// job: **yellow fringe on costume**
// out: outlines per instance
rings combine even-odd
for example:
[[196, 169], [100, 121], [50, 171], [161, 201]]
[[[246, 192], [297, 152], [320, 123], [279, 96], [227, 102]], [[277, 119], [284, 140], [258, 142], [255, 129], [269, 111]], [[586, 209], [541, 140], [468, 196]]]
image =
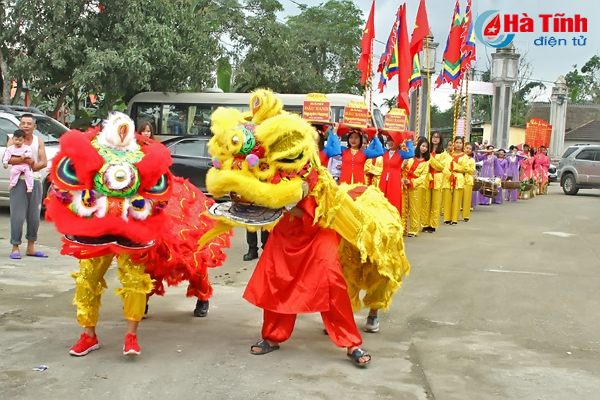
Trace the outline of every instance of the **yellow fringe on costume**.
[[[115, 255], [110, 255], [80, 260], [80, 272], [72, 274], [76, 281], [76, 292], [73, 304], [77, 306], [77, 319], [82, 327], [93, 327], [97, 324], [101, 302], [101, 296], [107, 286], [104, 276], [111, 264]], [[148, 274], [144, 272], [145, 268], [144, 264], [134, 263], [127, 254], [118, 255], [118, 267], [117, 274], [123, 288], [116, 290], [116, 295], [120, 295], [124, 302], [124, 314], [127, 320], [140, 321], [144, 314], [146, 302], [146, 295], [153, 290], [153, 281]]]
[[[384, 195], [377, 187], [369, 186], [355, 201], [346, 193], [357, 186], [345, 185], [337, 186], [329, 174], [321, 173], [318, 183], [311, 195], [315, 196], [318, 204], [314, 221], [322, 227], [333, 229], [341, 235], [343, 239], [340, 244], [339, 252], [342, 271], [348, 286], [348, 292], [355, 312], [363, 307], [385, 310], [389, 308], [393, 296], [400, 286], [403, 276], [409, 274], [410, 266], [406, 258], [403, 246], [403, 230], [397, 209], [388, 202]], [[360, 290], [366, 290], [364, 298], [360, 299]]]
[[107, 287], [106, 282], [103, 277], [110, 266], [114, 255], [108, 255], [106, 256], [79, 260], [80, 272], [71, 274], [76, 281], [76, 291], [73, 303], [77, 308], [77, 321], [83, 327], [92, 327], [96, 326], [99, 316], [99, 309], [101, 305], [101, 295]]
[[136, 263], [131, 260], [129, 256], [125, 254], [118, 255], [118, 264], [117, 275], [123, 287], [115, 290], [116, 295], [121, 297], [124, 302], [124, 314], [127, 320], [139, 321], [143, 318], [147, 299], [146, 295], [152, 291], [153, 287], [153, 282], [149, 274], [145, 273], [145, 265], [140, 263]]
[[[273, 209], [279, 209], [297, 203], [307, 196], [315, 196], [318, 205], [314, 223], [324, 228], [333, 229], [342, 236], [339, 251], [343, 274], [346, 280], [353, 307], [356, 311], [363, 306], [379, 309], [387, 309], [404, 276], [411, 270], [403, 249], [403, 230], [398, 210], [389, 203], [378, 187], [370, 186], [355, 200], [347, 193], [357, 186], [337, 185], [325, 167], [319, 165], [316, 143], [317, 133], [313, 127], [299, 116], [282, 112], [282, 103], [271, 91], [258, 90], [252, 94], [250, 103], [251, 115], [245, 115], [233, 108], [218, 108], [211, 116], [213, 137], [209, 142], [209, 151], [217, 168], [212, 168], [206, 175], [206, 187], [216, 198], [233, 191], [249, 202]], [[252, 128], [254, 137], [264, 151], [258, 163], [249, 163], [241, 151], [244, 138], [240, 123], [247, 129]], [[251, 230], [256, 230], [257, 226], [248, 226], [219, 217], [219, 223], [199, 240], [200, 247], [212, 238], [234, 226], [244, 226]], [[318, 182], [310, 193], [308, 184], [304, 179], [318, 168]], [[364, 298], [360, 299], [360, 290], [366, 290]], [[280, 178], [273, 183], [273, 177]], [[266, 228], [271, 229], [275, 223]]]

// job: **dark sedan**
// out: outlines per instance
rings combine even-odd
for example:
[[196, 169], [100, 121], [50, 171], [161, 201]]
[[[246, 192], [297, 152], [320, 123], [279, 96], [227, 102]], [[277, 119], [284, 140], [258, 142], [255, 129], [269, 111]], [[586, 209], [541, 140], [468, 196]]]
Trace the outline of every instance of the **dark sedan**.
[[210, 137], [202, 136], [188, 136], [186, 137], [173, 138], [162, 142], [171, 152], [173, 163], [170, 169], [173, 175], [189, 179], [191, 183], [205, 193], [207, 192], [205, 181], [207, 172], [212, 166], [212, 161], [208, 152], [207, 147]]

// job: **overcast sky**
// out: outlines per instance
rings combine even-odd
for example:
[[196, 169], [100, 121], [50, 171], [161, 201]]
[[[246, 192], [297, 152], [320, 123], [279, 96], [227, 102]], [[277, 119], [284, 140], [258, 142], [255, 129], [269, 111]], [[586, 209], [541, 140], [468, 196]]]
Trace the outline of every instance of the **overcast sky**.
[[[526, 54], [526, 59], [532, 63], [533, 72], [532, 79], [541, 80], [548, 86], [548, 97], [553, 83], [560, 75], [564, 75], [572, 70], [575, 63], [580, 67], [594, 55], [600, 54], [600, 1], [596, 0], [485, 0], [472, 0], [474, 15], [490, 10], [499, 10], [501, 14], [520, 14], [525, 13], [534, 20], [534, 33], [517, 33], [513, 42], [519, 53]], [[434, 41], [440, 43], [437, 54], [438, 70], [440, 65], [451, 21], [455, 0], [426, 0], [426, 4], [430, 26], [434, 36]], [[381, 42], [386, 42], [394, 21], [396, 11], [402, 1], [376, 0], [375, 10], [376, 42], [374, 43], [375, 65], [379, 55], [383, 52], [384, 46]], [[542, 33], [542, 20], [539, 14], [565, 13], [565, 17], [573, 18], [576, 13], [588, 19], [588, 33]], [[485, 70], [488, 66], [488, 61], [495, 50], [477, 42], [477, 52], [478, 60], [474, 67], [478, 70]], [[534, 46], [534, 40], [542, 36], [567, 39], [567, 46]], [[419, 0], [407, 0], [407, 16], [410, 36], [416, 16]], [[375, 103], [380, 104], [383, 98], [391, 97], [397, 93], [397, 78], [394, 79], [384, 93], [375, 97]], [[450, 106], [447, 95], [433, 91], [431, 100], [444, 110]], [[286, 10], [280, 16], [299, 14], [299, 8], [291, 0], [280, 0]], [[355, 4], [363, 11], [363, 20], [367, 19], [372, 2], [371, 0], [354, 0]], [[585, 46], [573, 46], [572, 38], [582, 36], [587, 38]], [[297, 2], [313, 6], [326, 2], [317, 0], [296, 0]], [[460, 0], [461, 14], [466, 6], [466, 0]], [[548, 98], [539, 98], [540, 102]], [[379, 80], [378, 74], [374, 79]]]

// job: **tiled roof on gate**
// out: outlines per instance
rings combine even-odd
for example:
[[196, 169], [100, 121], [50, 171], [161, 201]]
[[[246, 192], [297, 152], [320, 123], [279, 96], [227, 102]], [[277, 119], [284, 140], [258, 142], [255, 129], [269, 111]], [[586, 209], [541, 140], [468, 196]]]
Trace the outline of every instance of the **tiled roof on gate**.
[[587, 140], [600, 141], [600, 120], [594, 119], [570, 131], [565, 134], [565, 140]]

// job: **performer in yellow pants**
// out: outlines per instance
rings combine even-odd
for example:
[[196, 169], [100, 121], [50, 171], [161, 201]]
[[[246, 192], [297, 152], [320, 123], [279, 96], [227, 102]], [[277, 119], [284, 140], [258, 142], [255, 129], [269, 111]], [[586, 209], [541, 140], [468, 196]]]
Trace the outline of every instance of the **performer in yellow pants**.
[[464, 140], [462, 137], [456, 137], [454, 141], [454, 151], [452, 157], [448, 157], [446, 168], [449, 172], [449, 178], [444, 181], [444, 223], [450, 225], [456, 225], [459, 217], [465, 183], [465, 175], [469, 170], [469, 156], [463, 152]]
[[431, 136], [431, 141], [430, 146], [431, 152], [429, 162], [430, 167], [429, 174], [429, 187], [426, 191], [425, 196], [425, 201], [421, 221], [423, 228], [422, 232], [434, 233], [439, 226], [440, 212], [442, 203], [443, 191], [444, 171], [448, 172], [444, 167], [450, 155], [445, 151], [441, 142], [441, 136], [439, 132], [433, 132]]
[[465, 186], [464, 186], [462, 214], [465, 222], [468, 222], [470, 218], [471, 205], [472, 201], [474, 181], [474, 174], [476, 169], [475, 165], [475, 161], [473, 157], [473, 146], [470, 142], [465, 145], [465, 152], [469, 158], [467, 165], [467, 170], [464, 175], [465, 179]]
[[408, 177], [403, 180], [404, 185], [408, 188], [408, 199], [409, 229], [408, 237], [414, 237], [418, 236], [421, 226], [421, 219], [424, 208], [430, 208], [426, 204], [426, 191], [429, 185], [429, 161], [430, 157], [429, 150], [429, 144], [426, 137], [420, 137], [415, 148], [415, 156], [407, 161], [404, 167]]
[[[77, 346], [71, 349], [71, 354], [80, 356], [98, 348], [95, 329], [98, 321], [101, 296], [107, 286], [104, 276], [111, 264], [115, 255], [111, 255], [79, 260], [80, 272], [72, 274], [76, 281], [76, 292], [73, 304], [77, 306], [77, 320], [84, 329], [86, 337], [81, 336], [83, 340], [93, 340], [96, 344], [91, 348], [80, 346], [86, 353], [78, 352]], [[138, 323], [144, 315], [147, 294], [151, 292], [153, 287], [153, 282], [149, 274], [145, 273], [145, 268], [144, 264], [133, 262], [128, 255], [122, 254], [117, 257], [118, 267], [117, 271], [118, 277], [124, 287], [116, 290], [116, 295], [120, 295], [124, 302], [124, 314], [127, 320], [127, 333], [136, 335]]]

